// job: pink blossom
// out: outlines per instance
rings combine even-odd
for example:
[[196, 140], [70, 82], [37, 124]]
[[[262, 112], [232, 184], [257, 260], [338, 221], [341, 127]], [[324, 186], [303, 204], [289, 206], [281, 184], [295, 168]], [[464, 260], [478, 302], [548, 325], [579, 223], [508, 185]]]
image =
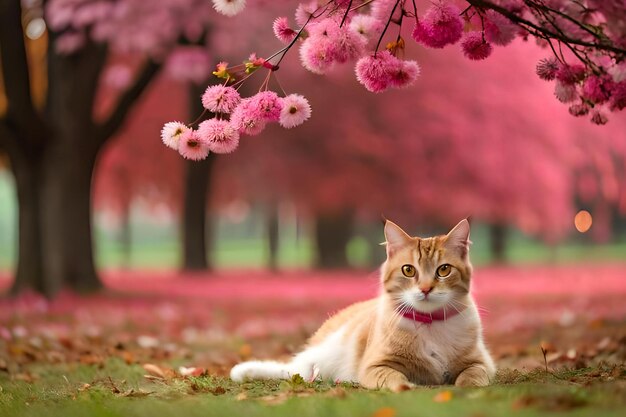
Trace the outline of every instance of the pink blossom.
[[622, 63], [612, 65], [608, 70], [609, 76], [610, 74], [613, 79], [613, 81], [618, 83], [622, 81], [626, 80], [626, 62], [620, 62]]
[[465, 56], [472, 60], [481, 60], [487, 58], [491, 54], [492, 50], [492, 46], [484, 40], [483, 32], [477, 31], [473, 31], [465, 34], [462, 41], [461, 46]]
[[577, 117], [583, 116], [588, 114], [589, 112], [589, 107], [585, 104], [574, 104], [570, 106], [568, 110], [571, 115]]
[[229, 16], [234, 16], [241, 12], [245, 8], [246, 0], [212, 0], [214, 9], [218, 12], [224, 15]]
[[274, 91], [262, 91], [251, 97], [252, 103], [256, 106], [260, 116], [267, 121], [278, 121], [283, 107], [283, 101]]
[[202, 105], [208, 110], [214, 113], [231, 113], [239, 103], [241, 99], [240, 95], [234, 88], [221, 85], [214, 85], [208, 87], [202, 97]]
[[594, 103], [599, 104], [606, 102], [609, 98], [609, 95], [612, 88], [612, 82], [610, 78], [604, 77], [599, 77], [594, 75], [589, 77], [584, 81], [582, 89], [582, 93], [584, 97]]
[[611, 111], [618, 111], [626, 108], [626, 80], [618, 83], [614, 83], [611, 92], [610, 107]]
[[392, 87], [401, 88], [409, 86], [415, 82], [420, 73], [420, 68], [416, 61], [410, 60], [406, 60], [404, 61], [400, 60], [400, 65], [390, 71], [390, 84]]
[[231, 153], [239, 146], [239, 133], [228, 120], [221, 120], [213, 118], [200, 123], [198, 127], [198, 134], [207, 144], [210, 151], [219, 154]]
[[592, 115], [591, 122], [598, 125], [603, 125], [607, 123], [608, 119], [606, 115], [598, 110], [595, 110]]
[[498, 45], [504, 46], [513, 41], [518, 32], [518, 28], [516, 25], [503, 15], [492, 10], [488, 10], [485, 14], [486, 17], [484, 29], [485, 33], [485, 37], [488, 42]]
[[319, 6], [317, 0], [313, 0], [306, 3], [300, 3], [297, 8], [295, 14], [295, 20], [300, 26], [304, 26]]
[[461, 39], [463, 32], [463, 22], [460, 16], [461, 10], [453, 4], [441, 2], [430, 7], [422, 18], [416, 24], [413, 34], [413, 38], [418, 42], [432, 48], [442, 48], [447, 45], [456, 43]]
[[263, 131], [267, 122], [263, 117], [258, 108], [258, 106], [252, 98], [247, 98], [242, 100], [232, 113], [231, 115], [230, 122], [235, 129], [241, 133], [252, 135], [257, 135]]
[[333, 49], [334, 60], [339, 63], [344, 63], [349, 60], [358, 58], [364, 53], [367, 43], [367, 38], [361, 34], [353, 30], [348, 26], [346, 25], [339, 29], [337, 35], [333, 38], [334, 44], [334, 51]]
[[556, 73], [556, 79], [565, 84], [574, 84], [581, 81], [585, 78], [586, 70], [584, 66], [578, 64], [572, 65], [562, 64], [559, 68]]
[[564, 103], [568, 103], [573, 101], [578, 98], [578, 94], [575, 86], [570, 84], [565, 84], [559, 81], [555, 82], [555, 89], [554, 93], [557, 99]]
[[374, 55], [366, 56], [358, 60], [355, 69], [356, 75], [359, 82], [364, 85], [367, 90], [376, 93], [381, 92], [390, 87], [401, 87], [412, 83], [419, 74], [419, 66], [413, 61], [403, 61], [395, 57], [388, 51], [381, 51]]
[[200, 137], [196, 131], [189, 129], [180, 136], [178, 150], [181, 156], [187, 159], [196, 161], [205, 159], [209, 153], [208, 143]]
[[288, 19], [285, 17], [279, 17], [274, 20], [273, 25], [273, 31], [276, 37], [282, 42], [286, 44], [290, 43], [294, 38], [296, 36], [297, 32], [289, 27]]
[[325, 36], [311, 36], [302, 43], [299, 51], [302, 64], [307, 70], [317, 74], [323, 74], [332, 68], [334, 61], [334, 45], [332, 40]]
[[179, 147], [179, 141], [182, 134], [191, 129], [181, 122], [173, 121], [175, 122], [169, 122], [164, 125], [161, 131], [161, 138], [163, 143], [167, 146], [177, 151]]
[[307, 99], [301, 95], [295, 94], [287, 95], [283, 100], [283, 105], [280, 116], [279, 122], [282, 127], [289, 129], [299, 125], [310, 118], [311, 114], [311, 108]]
[[558, 70], [560, 65], [557, 59], [553, 57], [549, 57], [551, 58], [546, 58], [539, 61], [536, 67], [536, 72], [539, 77], [544, 80], [551, 80], [555, 79]]
[[369, 40], [376, 38], [381, 34], [384, 28], [384, 23], [372, 16], [368, 15], [360, 14], [355, 15], [350, 22], [350, 28], [364, 36]]

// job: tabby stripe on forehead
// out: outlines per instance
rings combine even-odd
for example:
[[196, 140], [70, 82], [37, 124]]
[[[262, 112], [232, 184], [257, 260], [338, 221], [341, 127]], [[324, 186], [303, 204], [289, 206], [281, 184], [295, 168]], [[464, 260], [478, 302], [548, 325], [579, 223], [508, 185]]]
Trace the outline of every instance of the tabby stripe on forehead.
[[419, 255], [419, 260], [420, 262], [422, 258], [421, 247], [421, 239], [418, 239], [417, 242], [417, 251]]

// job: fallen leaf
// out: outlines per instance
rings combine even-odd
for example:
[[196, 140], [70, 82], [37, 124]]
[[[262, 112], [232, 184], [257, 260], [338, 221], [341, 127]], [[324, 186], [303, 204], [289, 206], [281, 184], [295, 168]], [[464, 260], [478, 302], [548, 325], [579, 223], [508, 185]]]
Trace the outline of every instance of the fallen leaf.
[[142, 335], [137, 337], [137, 343], [140, 347], [148, 349], [150, 348], [154, 348], [159, 346], [159, 341], [157, 338], [150, 336], [146, 335]]
[[252, 355], [252, 347], [248, 344], [243, 344], [239, 349], [239, 355], [243, 361], [244, 360], [249, 359]]
[[545, 358], [548, 363], [551, 363], [557, 361], [563, 357], [563, 353], [561, 352], [550, 352], [552, 353], [548, 353]]
[[207, 372], [205, 368], [195, 367], [186, 367], [182, 366], [180, 367], [179, 368], [179, 372], [181, 376], [192, 376], [197, 377], [205, 375]]
[[396, 415], [396, 411], [394, 408], [390, 407], [384, 407], [377, 410], [373, 413], [371, 417], [393, 417]]
[[577, 353], [576, 349], [570, 348], [566, 353], [566, 358], [570, 360], [572, 360], [576, 359], [577, 355]]
[[135, 359], [134, 355], [132, 352], [126, 351], [122, 351], [120, 355], [120, 356], [124, 361], [126, 364], [130, 365], [136, 362]]
[[237, 394], [235, 398], [238, 401], [242, 401], [247, 399], [248, 398], [246, 392], [241, 392]]
[[166, 379], [166, 374], [165, 370], [158, 366], [153, 364], [143, 364], [143, 369], [149, 373], [149, 375], [157, 377], [162, 379]]
[[433, 401], [438, 402], [447, 402], [451, 400], [453, 396], [453, 395], [451, 391], [442, 391], [438, 393], [433, 397]]

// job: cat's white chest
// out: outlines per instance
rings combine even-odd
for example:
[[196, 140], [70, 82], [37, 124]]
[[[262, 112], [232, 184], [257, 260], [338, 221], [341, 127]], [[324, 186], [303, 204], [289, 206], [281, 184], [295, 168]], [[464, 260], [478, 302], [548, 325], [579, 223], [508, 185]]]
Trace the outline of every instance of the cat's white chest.
[[458, 357], [464, 353], [475, 342], [475, 336], [472, 330], [473, 326], [470, 326], [467, 318], [457, 316], [452, 319], [421, 325], [417, 327], [415, 341], [415, 354], [420, 357], [427, 360], [432, 364], [433, 368], [438, 369], [444, 377], [450, 370], [449, 368], [451, 363], [458, 362]]

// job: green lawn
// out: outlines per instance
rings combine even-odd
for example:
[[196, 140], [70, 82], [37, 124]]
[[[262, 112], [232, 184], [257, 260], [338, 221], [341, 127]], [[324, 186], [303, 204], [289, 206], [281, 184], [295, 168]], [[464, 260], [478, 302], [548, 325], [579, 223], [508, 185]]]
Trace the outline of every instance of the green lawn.
[[[494, 386], [478, 389], [460, 389], [452, 387], [422, 388], [399, 394], [382, 391], [368, 391], [346, 384], [291, 382], [272, 382], [236, 384], [226, 378], [213, 376], [193, 377], [164, 380], [148, 380], [144, 378], [145, 370], [137, 365], [128, 366], [119, 359], [107, 361], [102, 367], [82, 365], [49, 365], [36, 369], [39, 379], [34, 382], [10, 381], [5, 373], [0, 373], [0, 416], [60, 417], [75, 416], [103, 417], [108, 416], [283, 416], [287, 417], [326, 416], [375, 416], [377, 411], [379, 417], [450, 416], [519, 416], [562, 415], [564, 411], [570, 416], [623, 416], [626, 412], [625, 368], [587, 368], [582, 370], [547, 373], [540, 371], [524, 375], [517, 373], [502, 373]], [[604, 378], [596, 377], [601, 371], [605, 374]]]

